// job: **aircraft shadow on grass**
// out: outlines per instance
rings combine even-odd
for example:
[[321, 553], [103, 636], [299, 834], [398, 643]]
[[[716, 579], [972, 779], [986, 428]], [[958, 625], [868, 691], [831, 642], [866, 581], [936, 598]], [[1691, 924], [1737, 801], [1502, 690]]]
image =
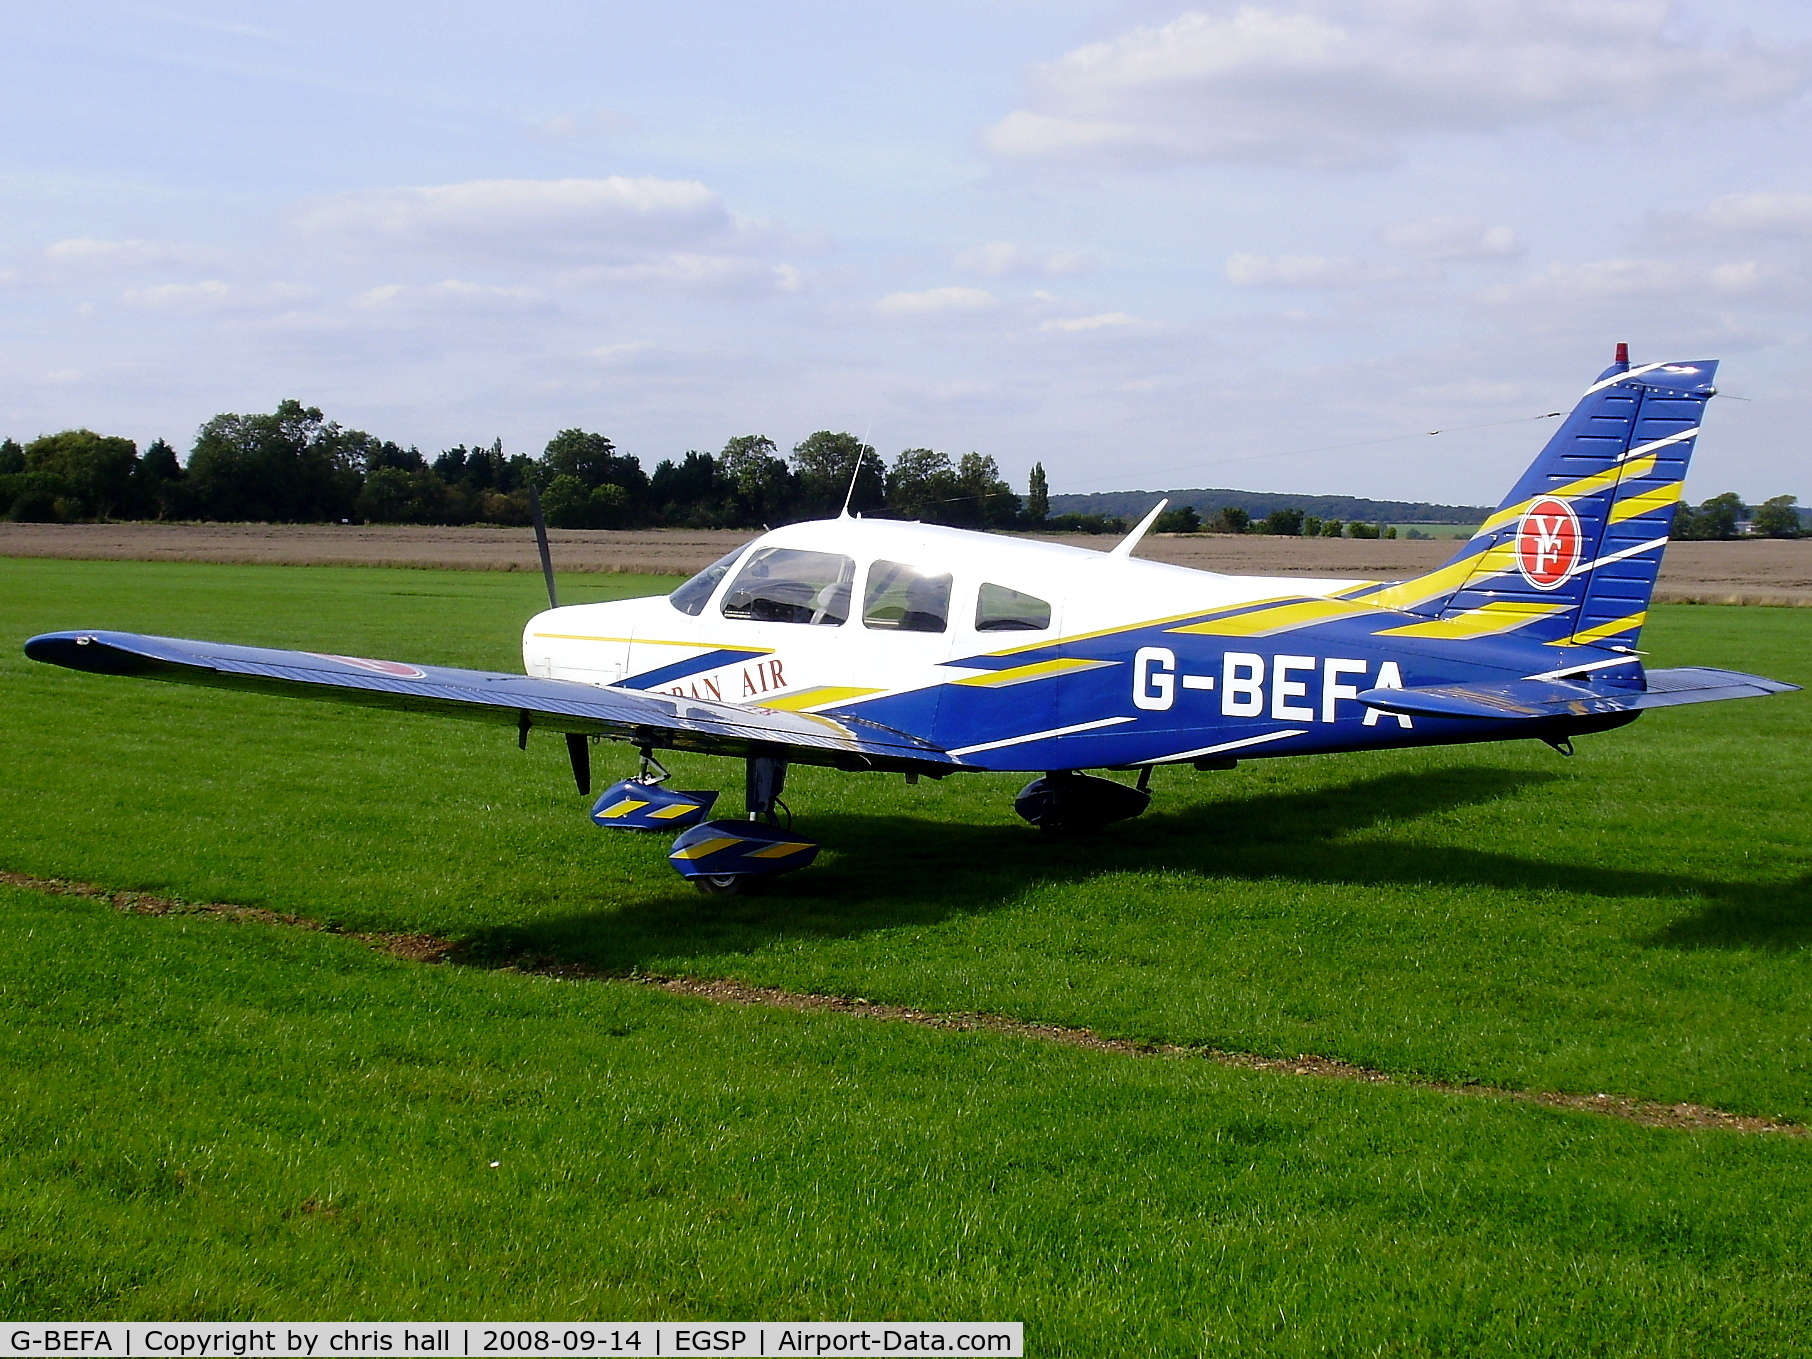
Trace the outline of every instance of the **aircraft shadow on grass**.
[[479, 965], [531, 958], [626, 971], [685, 956], [755, 950], [784, 937], [832, 939], [999, 910], [1039, 886], [1083, 883], [1112, 874], [1165, 872], [1196, 875], [1208, 882], [1286, 882], [1308, 886], [1439, 887], [1691, 900], [1695, 909], [1639, 943], [1662, 948], [1795, 948], [1812, 943], [1812, 874], [1781, 885], [1734, 882], [1663, 871], [1641, 871], [1390, 838], [1384, 828], [1451, 810], [1499, 801], [1562, 779], [1559, 775], [1478, 766], [1383, 775], [1310, 791], [1219, 798], [1155, 813], [1092, 835], [1059, 839], [1016, 825], [973, 826], [902, 818], [896, 813], [800, 819], [800, 827], [836, 852], [808, 875], [779, 881], [759, 896], [705, 899], [670, 891], [620, 907], [480, 931], [468, 938], [461, 955]]

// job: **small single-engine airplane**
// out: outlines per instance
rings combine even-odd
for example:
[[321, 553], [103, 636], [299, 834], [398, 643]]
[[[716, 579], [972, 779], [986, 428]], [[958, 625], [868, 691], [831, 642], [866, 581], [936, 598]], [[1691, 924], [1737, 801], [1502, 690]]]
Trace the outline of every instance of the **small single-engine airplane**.
[[[28, 657], [74, 669], [462, 717], [564, 734], [580, 792], [590, 793], [590, 742], [607, 738], [639, 749], [642, 771], [606, 790], [591, 812], [599, 826], [679, 831], [670, 860], [705, 892], [727, 892], [809, 863], [819, 847], [779, 822], [788, 764], [939, 778], [967, 771], [1037, 771], [1015, 804], [1031, 824], [1055, 830], [1095, 827], [1143, 813], [1154, 766], [1230, 769], [1240, 759], [1530, 738], [1571, 754], [1571, 738], [1623, 726], [1651, 708], [1777, 693], [1797, 686], [1707, 667], [1646, 671], [1638, 640], [1716, 367], [1712, 361], [1630, 365], [1622, 347], [1496, 511], [1445, 566], [1403, 582], [1225, 576], [1131, 557], [1162, 504], [1109, 553], [928, 525], [852, 517], [784, 526], [738, 548], [666, 596], [548, 609], [525, 626], [525, 676], [99, 631], [47, 633], [26, 643]], [[717, 795], [666, 788], [660, 749], [744, 759], [747, 820], [705, 820]], [[1080, 771], [1137, 772], [1133, 785]]]

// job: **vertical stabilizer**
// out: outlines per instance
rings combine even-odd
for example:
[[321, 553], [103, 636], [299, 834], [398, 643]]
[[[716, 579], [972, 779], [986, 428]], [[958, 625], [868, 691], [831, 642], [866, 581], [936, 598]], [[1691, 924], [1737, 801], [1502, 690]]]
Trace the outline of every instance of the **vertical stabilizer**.
[[1705, 406], [1714, 393], [1715, 360], [1631, 366], [1621, 359], [1597, 379], [1504, 501], [1451, 561], [1425, 576], [1386, 587], [1368, 599], [1450, 622], [1457, 636], [1514, 632], [1531, 638], [1614, 647], [1633, 646], [1644, 620]]

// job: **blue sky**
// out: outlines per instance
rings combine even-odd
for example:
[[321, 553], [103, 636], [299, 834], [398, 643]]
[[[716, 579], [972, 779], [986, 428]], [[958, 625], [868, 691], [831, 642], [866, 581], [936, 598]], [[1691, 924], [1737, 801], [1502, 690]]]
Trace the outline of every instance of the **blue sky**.
[[910, 445], [992, 453], [1015, 483], [1042, 460], [1057, 491], [1209, 484], [1473, 502], [1495, 500], [1544, 437], [1539, 414], [1567, 405], [1624, 339], [1639, 359], [1722, 358], [1724, 392], [1701, 447], [1690, 493], [1802, 494], [1812, 283], [1812, 7], [1754, 0], [1259, 0], [1247, 5], [923, 0], [908, 4], [105, 4], [12, 7], [1, 21], [0, 432], [22, 437], [78, 424], [186, 446], [202, 419], [299, 396], [342, 422], [427, 449], [495, 438], [530, 452], [567, 425], [603, 430], [646, 463], [755, 431], [788, 445], [819, 427], [866, 432], [886, 456]]

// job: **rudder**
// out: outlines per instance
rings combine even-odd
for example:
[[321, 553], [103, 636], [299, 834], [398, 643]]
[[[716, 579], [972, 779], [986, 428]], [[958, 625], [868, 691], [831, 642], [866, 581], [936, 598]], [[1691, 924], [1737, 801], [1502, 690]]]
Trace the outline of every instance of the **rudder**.
[[1716, 360], [1632, 366], [1620, 359], [1597, 379], [1510, 493], [1456, 556], [1436, 571], [1368, 595], [1368, 600], [1441, 619], [1457, 637], [1512, 632], [1542, 640], [1632, 648], [1644, 621], [1705, 405], [1713, 394]]

